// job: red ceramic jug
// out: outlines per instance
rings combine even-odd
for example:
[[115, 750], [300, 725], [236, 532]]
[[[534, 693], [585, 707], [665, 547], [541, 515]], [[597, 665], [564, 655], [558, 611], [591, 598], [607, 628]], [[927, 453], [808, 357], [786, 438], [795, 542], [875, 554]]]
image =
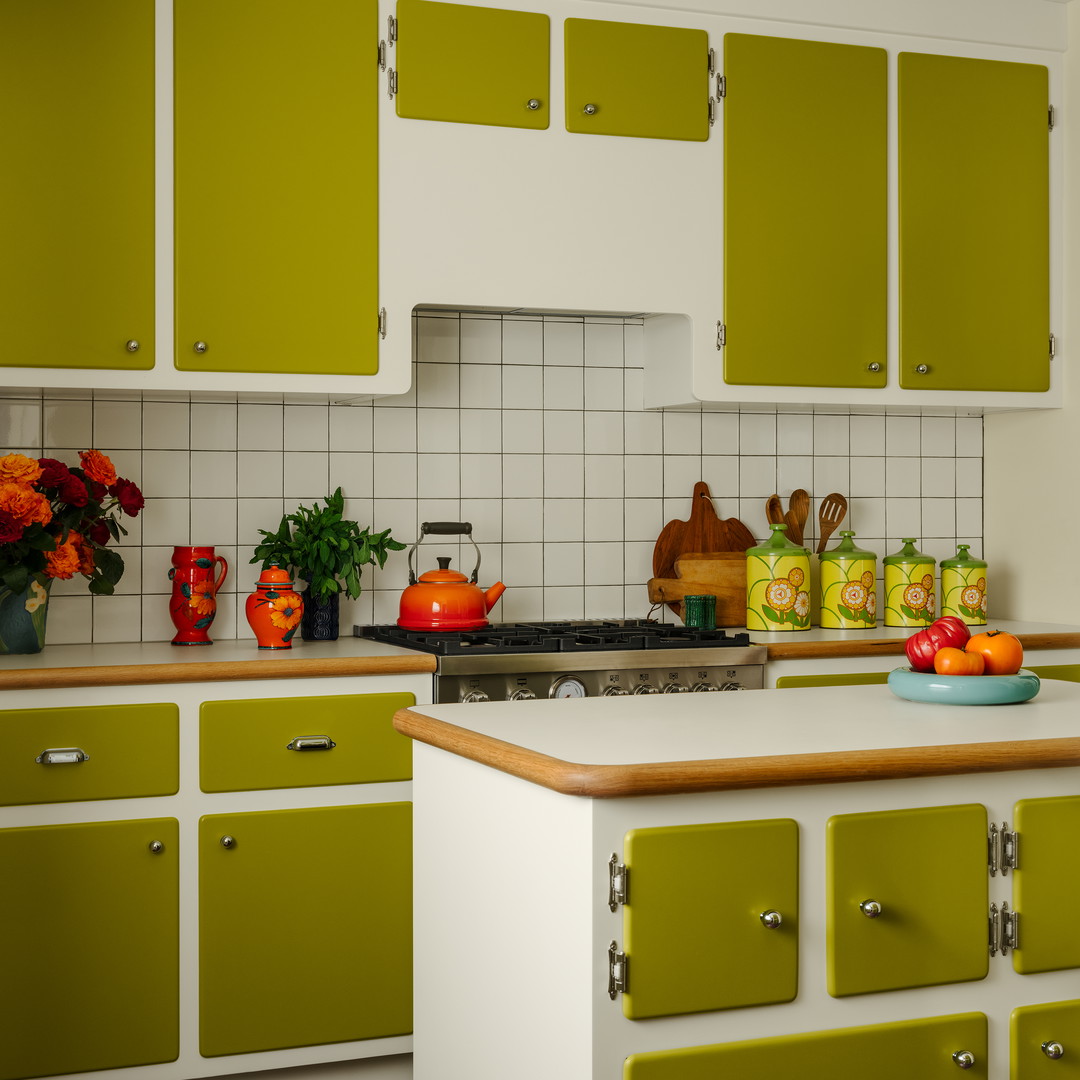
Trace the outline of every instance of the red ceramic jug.
[[[216, 594], [228, 574], [228, 564], [224, 557], [215, 554], [213, 546], [179, 546], [173, 548], [172, 565], [168, 575], [173, 584], [170, 606], [170, 614], [177, 633], [172, 640], [173, 645], [202, 645], [213, 644], [208, 632], [216, 614]], [[215, 581], [213, 574], [215, 563], [220, 563], [220, 572]]]

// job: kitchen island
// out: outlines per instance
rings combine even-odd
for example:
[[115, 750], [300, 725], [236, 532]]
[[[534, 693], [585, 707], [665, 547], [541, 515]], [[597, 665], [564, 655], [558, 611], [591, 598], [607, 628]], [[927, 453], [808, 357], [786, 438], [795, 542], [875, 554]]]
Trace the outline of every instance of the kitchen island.
[[[902, 701], [880, 686], [621, 699], [424, 706], [398, 711], [394, 726], [417, 741], [414, 754], [416, 955], [415, 1070], [416, 1080], [487, 1080], [505, 1076], [534, 1077], [689, 1080], [712, 1075], [867, 1076], [894, 1078], [950, 1076], [970, 1063], [970, 1075], [1004, 1080], [1012, 1059], [1050, 1065], [1043, 1041], [1080, 1042], [1080, 931], [1057, 914], [1080, 902], [1080, 882], [1070, 859], [1080, 815], [1080, 687], [1046, 680], [1038, 697], [1020, 706], [935, 707]], [[988, 864], [987, 853], [1018, 850], [1019, 868]], [[1030, 1041], [1047, 1023], [1063, 1034]], [[805, 1067], [785, 1072], [787, 1054]]]

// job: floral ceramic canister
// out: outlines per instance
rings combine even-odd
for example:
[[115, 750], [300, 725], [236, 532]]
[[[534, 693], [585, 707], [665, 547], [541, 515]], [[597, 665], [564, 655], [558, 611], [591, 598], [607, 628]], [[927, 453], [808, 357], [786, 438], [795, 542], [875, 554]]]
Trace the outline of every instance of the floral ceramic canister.
[[867, 629], [876, 627], [877, 606], [876, 585], [876, 554], [856, 547], [853, 541], [855, 534], [849, 530], [840, 533], [842, 539], [836, 547], [820, 554], [820, 604], [819, 625], [824, 628], [837, 629]]
[[941, 562], [941, 599], [943, 616], [957, 616], [969, 625], [984, 625], [987, 621], [987, 563], [970, 556], [968, 544], [957, 544], [957, 555]]
[[936, 598], [934, 588], [936, 560], [916, 550], [914, 538], [904, 538], [902, 550], [884, 558], [884, 578], [885, 598], [884, 625], [899, 627], [925, 627], [935, 620]]
[[809, 589], [810, 557], [808, 549], [793, 544], [786, 537], [787, 524], [771, 524], [772, 535], [766, 543], [747, 549], [747, 605], [746, 624], [748, 629], [759, 631], [794, 631], [810, 629], [810, 594]]
[[272, 563], [261, 573], [253, 593], [246, 599], [245, 614], [257, 640], [259, 649], [291, 649], [292, 639], [302, 619], [303, 599], [293, 588], [293, 582], [288, 571]]

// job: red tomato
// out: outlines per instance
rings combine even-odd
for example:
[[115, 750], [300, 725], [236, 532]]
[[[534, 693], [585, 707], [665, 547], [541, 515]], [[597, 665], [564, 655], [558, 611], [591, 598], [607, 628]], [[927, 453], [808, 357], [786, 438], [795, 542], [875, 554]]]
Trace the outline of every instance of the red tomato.
[[1020, 670], [1023, 662], [1023, 648], [1018, 638], [1009, 633], [1000, 631], [990, 631], [972, 636], [965, 646], [966, 651], [981, 655], [984, 660], [986, 673], [992, 675], [1003, 675], [1014, 674]]
[[982, 675], [984, 671], [984, 663], [982, 655], [977, 652], [970, 652], [954, 647], [945, 647], [937, 651], [934, 660], [934, 669], [937, 674], [944, 675]]
[[937, 620], [929, 626], [913, 634], [905, 643], [905, 652], [913, 670], [927, 673], [934, 670], [934, 659], [938, 650], [945, 647], [963, 649], [970, 635], [967, 625], [956, 616], [947, 616]]

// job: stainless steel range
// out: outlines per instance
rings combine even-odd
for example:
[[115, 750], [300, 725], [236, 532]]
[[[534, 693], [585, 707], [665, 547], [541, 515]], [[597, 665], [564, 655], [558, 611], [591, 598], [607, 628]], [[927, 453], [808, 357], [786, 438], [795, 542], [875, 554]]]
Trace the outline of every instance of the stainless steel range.
[[748, 635], [628, 619], [622, 620], [547, 622], [495, 624], [480, 630], [458, 632], [406, 630], [395, 625], [354, 627], [354, 634], [436, 655], [435, 698], [436, 703], [725, 691], [762, 688], [766, 647], [750, 645]]

